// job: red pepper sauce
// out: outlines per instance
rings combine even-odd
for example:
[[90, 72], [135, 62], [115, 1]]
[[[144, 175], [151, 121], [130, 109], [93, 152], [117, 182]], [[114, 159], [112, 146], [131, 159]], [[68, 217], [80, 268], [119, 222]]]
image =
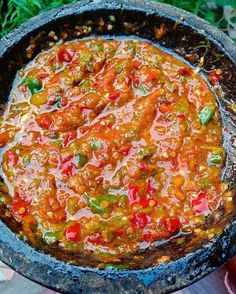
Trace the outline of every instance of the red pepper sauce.
[[[220, 179], [221, 172], [224, 161], [221, 127], [216, 99], [205, 81], [186, 64], [146, 42], [131, 40], [116, 40], [90, 39], [57, 45], [49, 51], [41, 53], [32, 62], [19, 72], [12, 91], [8, 109], [5, 113], [0, 135], [0, 147], [2, 147], [2, 172], [10, 197], [8, 206], [16, 220], [23, 224], [23, 234], [34, 243], [34, 236], [42, 238], [49, 244], [56, 243], [66, 251], [92, 251], [97, 260], [119, 262], [119, 257], [125, 254], [132, 254], [141, 248], [147, 247], [154, 242], [169, 238], [187, 229], [193, 231], [200, 227], [210, 214], [215, 214], [224, 203], [222, 195], [226, 188]], [[232, 209], [228, 202], [227, 209]]]

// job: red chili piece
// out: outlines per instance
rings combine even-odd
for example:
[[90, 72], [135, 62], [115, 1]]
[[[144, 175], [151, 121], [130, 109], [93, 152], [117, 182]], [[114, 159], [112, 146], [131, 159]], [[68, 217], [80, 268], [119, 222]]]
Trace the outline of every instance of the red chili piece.
[[220, 82], [223, 78], [220, 70], [217, 70], [215, 69], [211, 71], [210, 70], [209, 79], [213, 85], [215, 85]]
[[204, 191], [199, 193], [197, 198], [193, 200], [192, 201], [192, 206], [195, 211], [195, 212], [200, 213], [207, 212], [205, 211], [209, 210], [208, 203], [208, 199], [206, 198], [207, 192], [208, 191]]
[[141, 171], [146, 172], [147, 170], [147, 166], [144, 162], [140, 161], [137, 161], [136, 163], [138, 167]]
[[140, 67], [141, 62], [137, 60], [135, 60], [132, 65], [132, 66], [134, 69], [138, 69], [139, 65]]
[[108, 99], [111, 101], [113, 101], [119, 98], [120, 94], [121, 93], [116, 92], [114, 93], [109, 95]]
[[122, 155], [127, 156], [129, 154], [131, 147], [129, 146], [124, 146], [120, 148], [120, 153], [121, 151]]
[[177, 233], [180, 229], [181, 225], [179, 219], [174, 217], [170, 217], [172, 218], [163, 219], [161, 220], [161, 224], [168, 232], [174, 234], [172, 233]]
[[104, 245], [105, 242], [104, 241], [102, 236], [100, 235], [91, 235], [93, 236], [89, 236], [87, 239], [87, 241], [93, 244], [100, 245]]
[[72, 224], [66, 229], [65, 234], [66, 239], [70, 242], [74, 242], [73, 243], [77, 242], [80, 236], [81, 231], [80, 226], [80, 224], [76, 222], [75, 222]]
[[147, 215], [142, 213], [137, 212], [134, 214], [134, 218], [133, 221], [135, 225], [139, 228], [144, 228], [148, 223], [148, 217]]
[[158, 73], [154, 71], [150, 71], [152, 72], [149, 72], [148, 76], [149, 80], [150, 80], [154, 81], [158, 79]]
[[49, 129], [52, 123], [52, 119], [50, 115], [45, 113], [43, 114], [42, 114], [36, 119], [38, 126], [39, 126], [44, 129]]
[[176, 115], [181, 119], [184, 120], [186, 119], [186, 115], [182, 113], [180, 113]]
[[146, 197], [143, 197], [139, 203], [141, 205], [144, 207], [147, 207], [149, 204], [150, 198]]
[[126, 83], [129, 87], [132, 83], [132, 77], [127, 77], [126, 79]]
[[152, 233], [148, 231], [146, 232], [144, 232], [143, 235], [143, 240], [146, 242], [153, 242], [156, 238], [156, 236]]
[[30, 203], [26, 200], [22, 198], [21, 197], [17, 191], [15, 194], [15, 195], [12, 200], [11, 207], [11, 211], [18, 217], [23, 217], [27, 215], [29, 211]]
[[115, 231], [114, 234], [115, 236], [120, 237], [126, 235], [126, 231], [123, 229], [119, 229]]
[[72, 60], [72, 56], [70, 52], [66, 49], [65, 48], [61, 48], [61, 50], [60, 48], [57, 54], [57, 57], [59, 62], [70, 62]]
[[179, 69], [178, 72], [180, 75], [188, 76], [192, 74], [192, 69], [188, 67], [183, 67]]
[[16, 165], [18, 161], [18, 155], [14, 152], [10, 150], [6, 153], [7, 158], [6, 158], [8, 165], [13, 166], [13, 167], [16, 166]]
[[76, 165], [72, 162], [68, 162], [68, 161], [62, 164], [62, 173], [68, 176], [69, 177], [71, 177], [73, 174], [73, 167]]
[[65, 107], [68, 103], [68, 97], [62, 97], [60, 104], [61, 107]]
[[38, 76], [39, 79], [42, 80], [49, 76], [49, 73], [43, 72], [44, 73], [39, 73]]
[[62, 155], [61, 158], [61, 163], [63, 164], [67, 162], [72, 159], [74, 155], [72, 154], [64, 154], [66, 155]]
[[134, 185], [130, 184], [129, 187], [129, 192], [128, 196], [129, 202], [131, 205], [138, 202], [139, 198], [138, 193], [138, 188]]
[[95, 180], [97, 185], [99, 185], [102, 181], [103, 183], [104, 178], [101, 176], [97, 177]]
[[76, 138], [76, 131], [74, 130], [70, 130], [72, 131], [69, 131], [65, 134], [64, 139], [64, 145], [65, 147]]

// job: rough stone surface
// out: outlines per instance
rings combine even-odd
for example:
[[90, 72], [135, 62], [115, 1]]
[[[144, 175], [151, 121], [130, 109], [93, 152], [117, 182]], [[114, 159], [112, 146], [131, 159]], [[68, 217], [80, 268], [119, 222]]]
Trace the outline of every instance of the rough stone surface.
[[[189, 53], [193, 52], [205, 57], [202, 71], [207, 71], [215, 67], [223, 69], [224, 77], [222, 84], [224, 92], [224, 99], [219, 98], [223, 126], [227, 128], [224, 134], [224, 144], [227, 154], [227, 161], [223, 176], [233, 187], [235, 183], [235, 174], [236, 153], [234, 144], [236, 119], [235, 114], [232, 109], [236, 100], [236, 47], [228, 37], [201, 19], [191, 14], [167, 5], [147, 1], [135, 0], [124, 0], [120, 1], [112, 0], [96, 0], [92, 1], [83, 1], [50, 11], [35, 17], [19, 27], [2, 39], [0, 41], [0, 109], [4, 109], [12, 82], [16, 72], [42, 49], [46, 48], [50, 38], [47, 34], [53, 29], [58, 35], [65, 30], [69, 39], [91, 35], [134, 36], [150, 40], [159, 46], [164, 47], [175, 54], [179, 54], [184, 58], [184, 52]], [[186, 286], [196, 281], [213, 271], [236, 253], [236, 219], [232, 217], [221, 236], [201, 246], [193, 252], [184, 251], [180, 254], [179, 258], [168, 263], [151, 268], [139, 270], [128, 270], [116, 271], [111, 269], [101, 270], [93, 268], [72, 265], [34, 248], [20, 239], [9, 227], [16, 229], [10, 221], [6, 219], [0, 223], [0, 259], [11, 267], [25, 276], [47, 287], [66, 293], [75, 294], [84, 293], [88, 294], [97, 293], [129, 293], [133, 294], [150, 293], [168, 293]], [[162, 23], [166, 24], [167, 32], [162, 38], [157, 40], [155, 36], [155, 30]], [[106, 29], [109, 22], [109, 15], [114, 15], [116, 19], [111, 30]], [[105, 19], [105, 26], [101, 29], [98, 25], [98, 20], [101, 16]], [[30, 55], [26, 48], [35, 43], [36, 45]], [[91, 33], [81, 29], [86, 24], [91, 27]], [[76, 26], [80, 26], [79, 32], [75, 30]], [[124, 26], [128, 21], [132, 26]], [[64, 24], [69, 24], [65, 28]]]

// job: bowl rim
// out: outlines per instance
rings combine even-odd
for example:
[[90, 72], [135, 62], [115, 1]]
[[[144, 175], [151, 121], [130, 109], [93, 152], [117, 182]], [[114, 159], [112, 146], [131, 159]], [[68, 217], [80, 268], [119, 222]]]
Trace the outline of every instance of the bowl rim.
[[[6, 264], [27, 278], [44, 286], [58, 291], [74, 293], [81, 289], [79, 284], [83, 275], [91, 274], [104, 280], [116, 281], [123, 279], [129, 280], [130, 275], [145, 286], [148, 287], [154, 283], [158, 279], [163, 279], [164, 283], [160, 293], [169, 293], [175, 291], [191, 284], [199, 280], [216, 269], [236, 253], [236, 244], [232, 247], [232, 241], [236, 236], [236, 219], [232, 219], [222, 235], [203, 245], [198, 249], [176, 260], [149, 268], [145, 269], [129, 270], [123, 270], [119, 271], [108, 268], [102, 270], [69, 264], [34, 248], [27, 243], [20, 239], [0, 220], [0, 259]], [[50, 10], [32, 18], [15, 29], [0, 40], [0, 58], [4, 58], [4, 56], [12, 47], [16, 46], [23, 36], [32, 34], [38, 28], [60, 19], [65, 16], [75, 15], [79, 15], [84, 12], [102, 9], [116, 10], [120, 9], [144, 12], [148, 14], [157, 14], [162, 17], [175, 20], [184, 17], [183, 24], [201, 32], [206, 38], [212, 41], [221, 48], [228, 57], [236, 64], [236, 45], [227, 35], [204, 20], [188, 12], [169, 5], [152, 1], [132, 0], [83, 0], [76, 3], [66, 5], [59, 8]], [[71, 282], [70, 285], [58, 283], [58, 286], [50, 277], [51, 273], [58, 274], [58, 278], [69, 278]], [[186, 278], [176, 282], [176, 272], [180, 275], [186, 275]], [[199, 266], [192, 271], [191, 266]], [[215, 256], [217, 251], [219, 255]], [[228, 247], [230, 242], [231, 248]], [[219, 244], [221, 248], [219, 252]]]

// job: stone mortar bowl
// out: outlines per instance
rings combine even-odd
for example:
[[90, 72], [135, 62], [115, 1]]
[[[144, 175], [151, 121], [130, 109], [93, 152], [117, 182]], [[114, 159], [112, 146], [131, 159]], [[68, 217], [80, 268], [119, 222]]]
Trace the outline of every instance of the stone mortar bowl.
[[[223, 71], [223, 79], [220, 84], [224, 95], [218, 98], [222, 122], [223, 142], [227, 157], [222, 177], [234, 191], [235, 186], [236, 166], [236, 47], [226, 35], [194, 15], [167, 5], [147, 1], [131, 0], [95, 0], [93, 1], [83, 1], [44, 13], [28, 21], [0, 40], [0, 109], [2, 114], [6, 105], [13, 80], [17, 71], [43, 49], [47, 49], [54, 40], [50, 36], [49, 32], [53, 31], [64, 40], [94, 36], [137, 38], [148, 40], [185, 60], [194, 67], [201, 66], [201, 73], [206, 74], [212, 69], [219, 68]], [[14, 269], [26, 277], [45, 286], [64, 293], [76, 294], [81, 293], [91, 294], [96, 293], [168, 293], [189, 285], [210, 273], [236, 254], [236, 222], [235, 213], [222, 216], [221, 224], [224, 229], [222, 234], [210, 241], [201, 242], [195, 235], [190, 235], [187, 243], [177, 248], [172, 241], [154, 250], [148, 250], [139, 253], [144, 255], [145, 262], [138, 269], [126, 270], [118, 270], [110, 269], [100, 270], [96, 268], [96, 263], [87, 256], [69, 256], [66, 252], [62, 252], [56, 248], [48, 248], [43, 244], [38, 244], [36, 249], [19, 237], [20, 226], [10, 217], [5, 217], [4, 209], [1, 205], [0, 210], [1, 219], [0, 224], [0, 259]], [[171, 257], [171, 261], [154, 266], [150, 266], [155, 259], [168, 253]], [[192, 54], [198, 57], [193, 62], [187, 58]], [[156, 34], [160, 27], [164, 28], [165, 34]], [[212, 89], [218, 95], [217, 89]]]

